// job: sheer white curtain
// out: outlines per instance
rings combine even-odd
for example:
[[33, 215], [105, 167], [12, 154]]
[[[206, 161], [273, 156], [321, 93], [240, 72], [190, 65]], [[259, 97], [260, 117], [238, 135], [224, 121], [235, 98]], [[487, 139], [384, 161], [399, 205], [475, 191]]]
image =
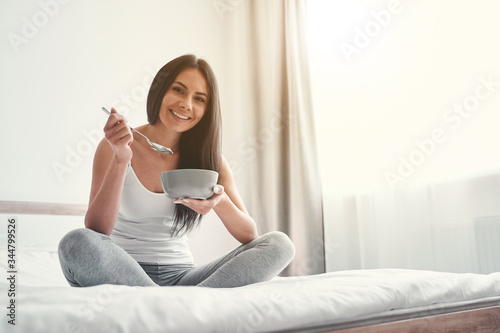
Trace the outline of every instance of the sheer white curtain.
[[500, 189], [500, 111], [500, 50], [492, 40], [497, 40], [500, 23], [495, 16], [500, 10], [500, 3], [463, 0], [451, 3], [428, 1], [411, 2], [371, 1], [338, 2], [323, 0], [309, 0], [310, 41], [309, 55], [311, 68], [313, 102], [316, 120], [324, 203], [326, 270], [389, 267], [395, 267], [483, 273], [500, 270]]
[[393, 192], [375, 192], [328, 199], [326, 235], [327, 270], [391, 267], [458, 272], [490, 273], [500, 270], [500, 169], [498, 173], [459, 180], [397, 190]]

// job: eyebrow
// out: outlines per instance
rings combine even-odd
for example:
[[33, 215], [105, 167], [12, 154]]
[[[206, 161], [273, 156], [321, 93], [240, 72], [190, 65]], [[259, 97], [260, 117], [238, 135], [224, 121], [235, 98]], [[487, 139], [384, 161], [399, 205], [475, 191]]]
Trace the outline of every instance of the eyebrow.
[[[188, 87], [184, 84], [181, 82], [177, 81], [173, 83], [175, 83], [181, 85], [184, 89], [188, 90]], [[208, 100], [208, 95], [206, 93], [200, 92], [196, 92], [194, 93], [198, 95], [202, 95], [205, 96]]]

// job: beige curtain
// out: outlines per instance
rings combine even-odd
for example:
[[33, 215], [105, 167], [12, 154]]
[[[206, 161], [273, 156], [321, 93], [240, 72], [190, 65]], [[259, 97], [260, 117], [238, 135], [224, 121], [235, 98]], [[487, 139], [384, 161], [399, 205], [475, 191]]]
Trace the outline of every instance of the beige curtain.
[[282, 275], [303, 275], [325, 272], [321, 188], [318, 169], [306, 43], [306, 6], [304, 0], [257, 0], [245, 2], [248, 31], [247, 39], [249, 82], [251, 94], [251, 110], [250, 123], [255, 158], [250, 159], [247, 169], [250, 173], [252, 188], [257, 189], [250, 194], [249, 209], [259, 225], [260, 234], [272, 230], [281, 230], [290, 236], [296, 247], [296, 257]]

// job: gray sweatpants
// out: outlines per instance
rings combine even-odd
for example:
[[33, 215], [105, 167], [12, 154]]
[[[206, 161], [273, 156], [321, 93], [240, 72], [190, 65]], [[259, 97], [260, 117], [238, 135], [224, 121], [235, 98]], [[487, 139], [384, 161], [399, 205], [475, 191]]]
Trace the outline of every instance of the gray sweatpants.
[[242, 245], [225, 255], [205, 265], [197, 266], [191, 264], [169, 265], [150, 263], [139, 263], [135, 260], [124, 250], [113, 242], [109, 236], [84, 228], [73, 230], [63, 237], [59, 244], [58, 250], [60, 263], [64, 274], [70, 285], [76, 287], [84, 287], [105, 284], [111, 284], [135, 286], [154, 286], [193, 285], [216, 288], [226, 288], [242, 286], [271, 279], [284, 269], [293, 259], [295, 252], [294, 246], [286, 234], [276, 231], [265, 234], [246, 244]]

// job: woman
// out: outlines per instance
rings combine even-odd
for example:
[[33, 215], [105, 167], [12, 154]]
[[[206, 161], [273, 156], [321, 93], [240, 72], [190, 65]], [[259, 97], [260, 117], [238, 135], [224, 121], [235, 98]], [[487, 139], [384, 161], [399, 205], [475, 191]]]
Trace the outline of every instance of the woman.
[[[118, 284], [136, 286], [196, 285], [207, 287], [236, 287], [271, 279], [287, 266], [294, 256], [294, 246], [286, 235], [280, 232], [272, 232], [258, 237], [255, 223], [246, 210], [235, 184], [228, 164], [221, 154], [221, 118], [217, 83], [212, 70], [206, 62], [191, 55], [185, 55], [171, 61], [159, 70], [152, 83], [147, 100], [148, 124], [136, 128], [152, 141], [173, 149], [174, 155], [162, 154], [151, 149], [143, 138], [132, 133], [123, 117], [113, 108], [104, 129], [105, 137], [98, 146], [95, 153], [89, 206], [85, 218], [85, 228], [74, 230], [64, 236], [59, 245], [59, 258], [65, 276], [71, 286], [82, 287], [103, 284]], [[195, 267], [186, 240], [186, 234], [201, 221], [201, 216], [213, 209], [230, 234], [243, 244], [230, 253], [205, 265]], [[218, 184], [213, 188], [214, 195], [207, 200], [185, 199], [171, 200], [164, 195], [160, 178], [161, 172], [180, 168], [212, 169], [219, 172]]]

